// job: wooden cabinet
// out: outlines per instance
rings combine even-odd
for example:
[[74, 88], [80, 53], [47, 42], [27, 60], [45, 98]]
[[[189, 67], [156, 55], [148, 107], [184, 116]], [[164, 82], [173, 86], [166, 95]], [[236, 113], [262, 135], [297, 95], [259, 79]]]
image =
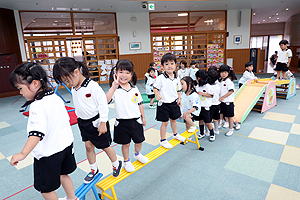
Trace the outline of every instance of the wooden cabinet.
[[15, 53], [11, 54], [0, 54], [0, 93], [2, 93], [16, 91], [16, 89], [11, 86], [9, 81], [9, 77], [11, 73], [15, 68], [18, 64], [17, 57]]

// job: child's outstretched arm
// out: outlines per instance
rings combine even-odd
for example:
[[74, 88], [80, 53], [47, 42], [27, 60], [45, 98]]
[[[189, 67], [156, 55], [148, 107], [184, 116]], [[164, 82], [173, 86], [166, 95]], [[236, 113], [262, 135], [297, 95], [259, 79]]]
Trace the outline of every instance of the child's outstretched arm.
[[139, 107], [140, 110], [143, 123], [143, 126], [146, 126], [146, 120], [144, 112], [143, 104], [140, 104]]
[[177, 104], [181, 107], [182, 106], [181, 99], [181, 92], [179, 91], [177, 92], [178, 96], [178, 99]]
[[37, 145], [41, 138], [36, 136], [30, 136], [27, 141], [22, 151], [21, 152], [14, 155], [12, 157], [10, 161], [10, 163], [12, 166], [16, 166], [18, 162], [24, 160], [28, 155], [34, 148]]
[[119, 84], [118, 77], [115, 78], [115, 76], [114, 76], [114, 80], [110, 89], [106, 94], [107, 102], [108, 103], [110, 103], [112, 99], [114, 93], [117, 88], [118, 88]]

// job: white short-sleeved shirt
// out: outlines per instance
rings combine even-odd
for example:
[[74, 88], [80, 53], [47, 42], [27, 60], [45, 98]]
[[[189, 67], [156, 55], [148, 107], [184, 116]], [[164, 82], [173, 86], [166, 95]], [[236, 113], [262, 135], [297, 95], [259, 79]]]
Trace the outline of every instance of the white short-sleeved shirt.
[[177, 71], [179, 79], [181, 80], [183, 77], [188, 76], [189, 76], [189, 69], [187, 68], [183, 69], [180, 69]]
[[99, 85], [99, 84], [89, 78], [86, 78], [80, 87], [77, 90], [74, 86], [72, 89], [73, 103], [74, 101], [75, 111], [77, 116], [82, 119], [90, 119], [94, 117], [98, 114], [99, 114], [99, 121], [102, 122], [107, 122], [108, 120], [108, 114], [109, 110], [107, 102], [106, 96], [103, 90]]
[[168, 76], [166, 72], [162, 73], [164, 74], [159, 75], [154, 84], [154, 88], [158, 89], [159, 93], [160, 94], [162, 98], [159, 102], [164, 103], [171, 103], [177, 100], [178, 98], [178, 93], [176, 93], [181, 91], [181, 85], [180, 80], [175, 72], [174, 73], [174, 79], [172, 79]]
[[154, 78], [150, 76], [149, 76], [147, 80], [146, 87], [146, 93], [147, 95], [151, 95], [154, 94], [153, 89], [153, 85], [155, 82], [155, 78]]
[[278, 51], [278, 55], [277, 62], [284, 63], [288, 63], [288, 59], [292, 57], [292, 51], [289, 49], [284, 50], [286, 51], [280, 50]]
[[217, 79], [214, 84], [211, 84], [211, 88], [214, 94], [213, 98], [212, 99], [212, 105], [218, 105], [222, 102], [219, 102], [220, 94], [220, 87], [219, 82]]
[[113, 95], [112, 99], [115, 104], [115, 115], [116, 119], [128, 119], [139, 118], [141, 117], [141, 113], [139, 107], [143, 102], [142, 96], [141, 95], [137, 87], [132, 85], [129, 81], [129, 83], [131, 87], [128, 91], [120, 86], [117, 88]]
[[51, 92], [47, 94], [40, 100], [35, 100], [30, 106], [29, 113], [29, 117], [27, 127], [27, 133], [31, 136], [37, 136], [42, 138], [32, 151], [32, 155], [38, 160], [43, 157], [48, 157], [63, 150], [67, 147], [71, 145], [74, 139], [69, 120], [70, 120], [69, 116], [66, 110], [64, 103], [61, 98]]
[[193, 92], [187, 96], [184, 92], [183, 94], [182, 92], [181, 99], [182, 104], [181, 111], [182, 114], [193, 108], [197, 108], [196, 109], [192, 114], [196, 116], [199, 116], [201, 109], [201, 105], [199, 96], [195, 91]]
[[196, 75], [195, 77], [196, 72], [200, 69], [196, 68], [190, 68], [190, 74], [189, 72], [190, 77], [194, 80], [196, 80]]
[[[210, 84], [206, 83], [208, 84], [202, 85], [204, 86], [199, 86], [199, 84], [196, 88], [196, 91], [199, 92], [201, 92], [209, 94], [212, 96], [214, 96], [214, 93]], [[201, 95], [199, 95], [200, 100], [201, 104], [201, 107], [205, 107], [206, 110], [210, 110], [209, 109], [212, 104], [212, 98], [203, 96]]]
[[252, 71], [250, 73], [247, 69], [243, 74], [244, 75], [240, 78], [239, 83], [243, 84], [249, 80], [252, 80], [257, 79], [257, 78]]
[[[234, 83], [228, 78], [224, 79], [226, 80], [221, 81], [219, 85], [220, 85], [220, 97], [224, 96], [226, 94], [230, 91], [234, 91]], [[230, 96], [226, 97], [223, 101], [225, 103], [230, 102], [234, 102], [234, 94], [233, 92]]]

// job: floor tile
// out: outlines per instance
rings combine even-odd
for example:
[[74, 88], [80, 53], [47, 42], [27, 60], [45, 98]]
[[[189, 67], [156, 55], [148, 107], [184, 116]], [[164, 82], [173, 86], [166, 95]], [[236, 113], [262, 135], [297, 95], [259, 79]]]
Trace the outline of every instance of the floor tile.
[[282, 154], [280, 161], [281, 162], [287, 163], [292, 165], [299, 166], [300, 168], [300, 159], [297, 158], [300, 158], [300, 148], [289, 146], [285, 146], [285, 147]]
[[275, 174], [279, 161], [277, 161], [259, 156], [242, 152], [241, 151], [237, 151], [234, 155], [228, 162], [225, 166], [224, 168], [237, 172], [241, 174], [249, 176], [263, 181], [271, 183]]
[[290, 133], [288, 139], [286, 143], [287, 146], [291, 146], [300, 148], [300, 135], [296, 134], [294, 134]]
[[[160, 139], [160, 130], [159, 130], [152, 128], [147, 130], [144, 133], [145, 137], [145, 141], [144, 142], [155, 146], [158, 145], [159, 145], [161, 137]], [[166, 134], [167, 139], [172, 136], [172, 134], [167, 132], [167, 136]]]
[[[23, 168], [33, 164], [34, 160], [33, 155], [32, 157], [32, 153], [30, 153], [24, 160], [20, 161], [19, 162], [15, 167], [19, 170]], [[6, 158], [10, 163], [10, 161], [12, 156], [10, 156]]]
[[5, 158], [5, 157], [0, 151], [0, 160]]
[[257, 127], [255, 127], [248, 137], [251, 138], [253, 138], [265, 141], [277, 143], [282, 144], [286, 144], [286, 142], [289, 136], [289, 133], [285, 132], [268, 129]]
[[286, 114], [271, 112], [267, 112], [263, 118], [263, 119], [267, 119], [277, 121], [285, 122], [289, 123], [293, 123], [295, 119], [296, 116], [294, 115]]
[[[104, 177], [112, 173], [112, 165], [110, 160], [106, 154], [105, 152], [102, 152], [97, 155], [96, 156], [97, 165], [100, 171], [103, 175], [103, 177]], [[79, 169], [83, 170], [84, 171], [87, 173], [89, 173], [91, 169], [90, 170], [90, 166], [88, 160], [85, 160], [77, 165]], [[123, 162], [123, 157], [118, 155], [117, 156], [118, 160], [122, 160]]]
[[294, 124], [296, 123], [292, 124], [292, 126], [290, 132], [291, 133], [300, 135], [300, 124]]
[[0, 122], [0, 129], [11, 126], [11, 125], [4, 121]]
[[283, 187], [277, 185], [271, 184], [269, 191], [265, 200], [283, 200], [281, 199], [290, 200], [299, 200], [300, 198], [300, 193]]

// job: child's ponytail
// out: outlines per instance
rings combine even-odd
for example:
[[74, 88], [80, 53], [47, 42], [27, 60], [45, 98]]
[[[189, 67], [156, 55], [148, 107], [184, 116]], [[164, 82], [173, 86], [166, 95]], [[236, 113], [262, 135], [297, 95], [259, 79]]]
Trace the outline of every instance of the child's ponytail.
[[114, 80], [116, 78], [115, 75], [116, 66], [114, 66], [111, 70], [109, 77], [109, 86], [111, 87]]
[[133, 70], [132, 80], [131, 81], [133, 85], [136, 85], [137, 83], [137, 76], [135, 72]]
[[87, 66], [82, 62], [77, 61], [77, 63], [79, 67], [80, 71], [83, 75], [83, 76], [88, 77], [89, 75], [89, 71]]
[[198, 70], [195, 75], [198, 81], [198, 85], [201, 86], [205, 85], [206, 84], [211, 82], [211, 77], [209, 76], [208, 75], [206, 70], [204, 69], [200, 70]]

